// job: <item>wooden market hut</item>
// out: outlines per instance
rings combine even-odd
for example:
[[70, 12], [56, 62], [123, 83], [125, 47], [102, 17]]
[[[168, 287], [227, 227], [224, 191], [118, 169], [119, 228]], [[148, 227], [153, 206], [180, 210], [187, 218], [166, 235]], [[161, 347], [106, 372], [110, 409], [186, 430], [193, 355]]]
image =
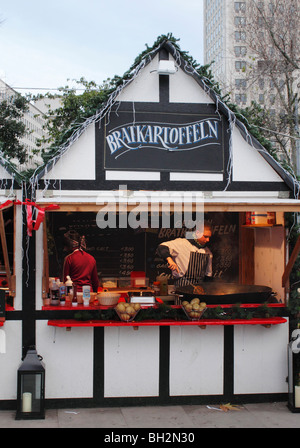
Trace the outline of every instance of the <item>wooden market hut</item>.
[[[298, 182], [277, 163], [209, 86], [172, 42], [164, 40], [146, 54], [132, 70], [129, 77], [113, 92], [104, 107], [71, 136], [46, 166], [32, 177], [30, 185], [35, 194], [30, 198], [39, 208], [57, 205], [59, 209], [46, 211], [46, 219], [37, 231], [33, 231], [27, 250], [28, 258], [23, 260], [22, 304], [17, 300], [3, 327], [7, 333], [7, 350], [3, 357], [6, 378], [12, 378], [8, 388], [6, 379], [0, 387], [0, 406], [11, 406], [15, 398], [14, 383], [20, 353], [33, 344], [43, 357], [46, 367], [46, 400], [48, 406], [61, 406], [199, 403], [230, 401], [284, 399], [287, 395], [287, 372], [286, 349], [289, 338], [286, 285], [281, 283], [287, 261], [285, 215], [300, 210]], [[184, 205], [192, 216], [199, 211], [213, 223], [214, 280], [251, 285], [267, 285], [277, 294], [273, 307], [279, 314], [273, 319], [224, 321], [206, 320], [203, 326], [153, 319], [151, 325], [141, 322], [127, 325], [116, 320], [99, 321], [93, 317], [94, 308], [88, 321], [75, 315], [80, 309], [52, 308], [44, 305], [49, 276], [60, 277], [63, 260], [63, 235], [70, 227], [87, 235], [88, 250], [95, 256], [100, 277], [127, 278], [132, 271], [144, 271], [151, 284], [166, 268], [156, 255], [155, 250], [160, 241], [184, 235], [174, 221], [175, 212], [181, 210]], [[170, 220], [166, 226], [162, 220], [166, 210]], [[13, 331], [15, 336], [11, 348], [10, 343]]]

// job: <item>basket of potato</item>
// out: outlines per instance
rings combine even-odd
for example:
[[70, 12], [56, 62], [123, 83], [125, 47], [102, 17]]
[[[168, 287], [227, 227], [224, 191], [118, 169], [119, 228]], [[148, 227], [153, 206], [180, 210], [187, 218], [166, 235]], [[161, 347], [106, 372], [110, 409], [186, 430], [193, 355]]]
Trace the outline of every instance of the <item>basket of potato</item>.
[[201, 302], [199, 298], [195, 298], [190, 301], [191, 302], [185, 301], [182, 302], [182, 308], [188, 318], [193, 321], [198, 320], [201, 318], [207, 307], [205, 302]]
[[114, 308], [116, 312], [120, 319], [121, 320], [125, 322], [132, 322], [138, 313], [141, 307], [140, 303], [135, 303], [119, 302], [115, 308]]

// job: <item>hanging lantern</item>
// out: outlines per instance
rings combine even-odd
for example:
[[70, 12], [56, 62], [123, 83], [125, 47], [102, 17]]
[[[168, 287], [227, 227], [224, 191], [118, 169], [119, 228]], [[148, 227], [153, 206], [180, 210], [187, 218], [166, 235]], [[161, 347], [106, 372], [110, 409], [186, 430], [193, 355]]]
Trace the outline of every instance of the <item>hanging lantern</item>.
[[299, 329], [292, 331], [291, 341], [288, 347], [288, 405], [289, 409], [293, 412], [300, 412], [300, 330]]
[[38, 355], [34, 348], [30, 348], [18, 370], [17, 387], [17, 407], [16, 420], [27, 419], [45, 419], [45, 369], [44, 365], [41, 361], [42, 357]]

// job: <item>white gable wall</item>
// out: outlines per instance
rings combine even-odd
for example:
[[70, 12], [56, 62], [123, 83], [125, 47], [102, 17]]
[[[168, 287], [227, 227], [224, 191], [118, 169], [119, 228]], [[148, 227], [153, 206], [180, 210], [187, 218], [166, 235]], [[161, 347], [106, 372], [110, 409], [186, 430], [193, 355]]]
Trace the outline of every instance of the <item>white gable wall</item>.
[[238, 128], [234, 127], [232, 142], [233, 146], [233, 181], [256, 182], [254, 181], [267, 182], [283, 182], [282, 179], [264, 159], [257, 150], [245, 141]]
[[80, 137], [63, 155], [48, 173], [44, 175], [43, 179], [51, 180], [53, 179], [68, 180], [72, 179], [85, 180], [96, 180], [95, 163], [95, 125], [91, 124], [83, 133]]
[[[159, 63], [159, 57], [157, 54], [155, 57], [140, 73], [120, 94], [117, 99], [119, 101], [152, 102], [159, 102], [159, 75], [157, 74], [157, 70]], [[170, 103], [199, 103], [212, 104], [213, 102], [209, 95], [202, 90], [196, 81], [183, 70], [179, 68], [175, 74], [169, 76], [170, 84]], [[170, 59], [174, 60], [171, 56], [170, 54]]]
[[213, 104], [213, 101], [210, 97], [199, 85], [193, 78], [192, 76], [188, 75], [182, 69], [178, 69], [175, 75], [170, 75], [170, 93], [169, 98], [171, 103], [192, 103], [209, 104]]
[[157, 55], [139, 74], [126, 88], [124, 88], [117, 98], [117, 101], [133, 102], [159, 102], [159, 77], [156, 72], [158, 65], [159, 59]]

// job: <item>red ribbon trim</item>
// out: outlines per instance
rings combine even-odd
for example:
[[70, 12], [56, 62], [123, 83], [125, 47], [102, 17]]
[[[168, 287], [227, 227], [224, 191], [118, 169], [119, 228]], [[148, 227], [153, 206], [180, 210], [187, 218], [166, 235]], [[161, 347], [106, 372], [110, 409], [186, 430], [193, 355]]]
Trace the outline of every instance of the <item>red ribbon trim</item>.
[[[8, 200], [4, 203], [0, 205], [0, 210], [7, 206], [11, 204], [22, 205], [26, 205], [27, 217], [27, 234], [32, 237], [32, 231], [39, 229], [40, 225], [44, 220], [45, 215], [45, 211], [50, 210], [56, 210], [61, 207], [56, 204], [50, 204], [44, 207], [42, 207], [33, 202], [27, 199], [23, 202], [18, 200], [14, 201]], [[36, 221], [32, 218], [33, 212], [33, 207], [38, 210]]]

